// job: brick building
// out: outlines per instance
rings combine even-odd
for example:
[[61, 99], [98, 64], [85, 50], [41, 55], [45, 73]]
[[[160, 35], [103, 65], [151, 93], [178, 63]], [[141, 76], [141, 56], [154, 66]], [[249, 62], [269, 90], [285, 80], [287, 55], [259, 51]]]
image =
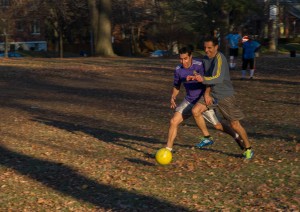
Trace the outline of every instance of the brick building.
[[29, 2], [22, 0], [0, 0], [0, 51], [4, 51], [7, 44], [8, 51], [21, 50], [43, 51], [47, 51], [47, 43], [45, 39], [44, 28], [44, 24], [41, 17], [34, 12], [33, 4], [26, 4]]

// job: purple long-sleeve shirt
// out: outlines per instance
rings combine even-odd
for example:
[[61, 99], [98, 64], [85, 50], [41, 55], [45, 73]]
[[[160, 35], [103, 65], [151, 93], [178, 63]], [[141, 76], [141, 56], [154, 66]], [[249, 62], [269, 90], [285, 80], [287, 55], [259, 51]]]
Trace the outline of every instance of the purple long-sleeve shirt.
[[174, 87], [178, 88], [179, 89], [182, 83], [184, 85], [186, 92], [186, 94], [185, 99], [189, 102], [193, 104], [195, 104], [203, 94], [205, 91], [205, 85], [196, 81], [186, 81], [186, 77], [189, 75], [194, 75], [196, 71], [198, 73], [196, 74], [204, 75], [204, 67], [203, 62], [199, 60], [193, 59], [192, 61], [192, 65], [188, 68], [187, 69], [180, 65], [177, 66], [175, 71], [174, 72]]

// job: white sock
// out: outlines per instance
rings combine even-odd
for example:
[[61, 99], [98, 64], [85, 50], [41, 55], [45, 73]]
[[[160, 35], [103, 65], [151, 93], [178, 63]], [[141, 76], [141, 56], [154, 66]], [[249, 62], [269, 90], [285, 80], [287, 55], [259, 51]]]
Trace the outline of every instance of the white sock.
[[168, 147], [166, 147], [167, 150], [172, 151], [172, 148]]
[[253, 77], [254, 73], [254, 69], [251, 69], [250, 72], [250, 77]]
[[234, 56], [230, 56], [230, 63], [229, 64], [230, 68], [234, 68]]
[[239, 137], [239, 134], [235, 133], [235, 139]]

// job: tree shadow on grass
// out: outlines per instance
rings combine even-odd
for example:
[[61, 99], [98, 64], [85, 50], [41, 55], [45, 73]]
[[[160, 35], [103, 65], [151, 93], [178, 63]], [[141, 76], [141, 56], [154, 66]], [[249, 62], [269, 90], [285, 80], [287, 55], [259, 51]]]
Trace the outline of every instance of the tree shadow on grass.
[[90, 203], [101, 209], [117, 211], [145, 211], [149, 210], [153, 211], [157, 210], [164, 211], [189, 211], [186, 208], [162, 201], [156, 198], [134, 193], [133, 192], [99, 183], [84, 176], [78, 173], [73, 169], [63, 164], [30, 157], [26, 155], [14, 152], [0, 145], [0, 165], [13, 169], [23, 175], [31, 178], [57, 191], [82, 201]]
[[125, 158], [126, 160], [132, 163], [135, 163], [139, 165], [150, 166], [156, 166], [154, 164], [140, 159], [134, 158]]
[[292, 142], [297, 141], [295, 142], [300, 143], [300, 141], [296, 139], [299, 139], [299, 136], [294, 138], [288, 135], [283, 136], [274, 134], [270, 134], [256, 133], [258, 132], [253, 133], [249, 132], [248, 135], [250, 138], [255, 139], [259, 139], [257, 140], [263, 139], [267, 139], [271, 141], [279, 141]]
[[[37, 117], [32, 121], [34, 121], [61, 129], [71, 132], [77, 132], [79, 131], [87, 134], [93, 136], [93, 137], [105, 142], [112, 143], [116, 145], [124, 147], [144, 154], [148, 157], [152, 155], [139, 149], [133, 147], [135, 144], [149, 148], [152, 148], [154, 151], [154, 147], [146, 144], [165, 144], [157, 139], [140, 136], [126, 134], [111, 130], [96, 128], [79, 124], [72, 123], [64, 121], [59, 121], [41, 117]], [[187, 146], [185, 145], [177, 144], [180, 146]]]
[[[257, 100], [264, 102], [269, 102], [282, 105], [290, 105], [295, 106], [293, 105], [298, 106], [300, 105], [300, 103], [296, 102], [288, 101], [279, 100], [275, 100], [261, 99], [257, 98]], [[299, 95], [300, 93], [297, 95]]]
[[[268, 79], [262, 79], [256, 78], [253, 80], [247, 79], [242, 80], [244, 83], [245, 82], [251, 82], [253, 83], [254, 81], [257, 82], [265, 83], [276, 84], [289, 85], [293, 85], [295, 86], [300, 85], [300, 82], [290, 81], [284, 80]], [[232, 78], [233, 81], [241, 81], [241, 80], [240, 78]]]
[[232, 157], [239, 158], [243, 158], [242, 154], [230, 153], [219, 150], [207, 148], [202, 148], [198, 150], [201, 151], [207, 151], [217, 153], [226, 155]]

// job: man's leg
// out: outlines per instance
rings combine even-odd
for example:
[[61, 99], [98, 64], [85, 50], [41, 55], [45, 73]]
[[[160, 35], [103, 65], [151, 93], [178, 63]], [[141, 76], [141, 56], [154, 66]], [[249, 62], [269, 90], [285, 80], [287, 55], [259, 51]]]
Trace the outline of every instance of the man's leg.
[[245, 130], [242, 126], [238, 120], [234, 120], [236, 121], [231, 121], [230, 123], [233, 130], [237, 132], [244, 142], [245, 146], [246, 149], [251, 147], [247, 134]]
[[167, 148], [172, 149], [174, 143], [175, 137], [176, 139], [179, 124], [184, 120], [182, 114], [178, 112], [175, 112], [173, 117], [171, 118], [170, 123], [168, 135]]
[[229, 135], [234, 138], [235, 142], [239, 145], [240, 149], [243, 150], [245, 149], [244, 143], [242, 139], [237, 132], [234, 131], [230, 126], [223, 122], [220, 122], [214, 125], [215, 129], [219, 130]]
[[254, 153], [251, 148], [250, 142], [248, 138], [247, 134], [245, 130], [242, 126], [239, 121], [231, 121], [231, 127], [239, 134], [242, 139], [243, 139], [246, 151], [243, 154], [246, 159], [250, 159], [252, 158]]
[[236, 142], [242, 150], [244, 150], [244, 146], [243, 142], [239, 136], [229, 125], [224, 122], [220, 122], [216, 115], [214, 110], [213, 109], [209, 109], [211, 110], [208, 110], [203, 113], [202, 114], [205, 119], [210, 123], [218, 130], [228, 134], [232, 137], [233, 137]]
[[245, 79], [246, 77], [246, 72], [248, 64], [248, 59], [243, 59], [242, 64], [242, 75], [241, 79]]
[[227, 97], [218, 102], [218, 107], [219, 109], [226, 120], [230, 121], [230, 125], [232, 129], [236, 132], [243, 141], [246, 152], [243, 152], [248, 154], [244, 154], [247, 159], [251, 159], [253, 155], [253, 151], [251, 149], [250, 143], [247, 134], [245, 130], [241, 125], [239, 120], [243, 120], [244, 116], [243, 112], [237, 107], [235, 98], [236, 97], [232, 96], [231, 97]]
[[234, 57], [235, 56], [230, 56], [230, 60], [229, 65], [230, 69], [234, 69], [235, 68]]
[[249, 62], [250, 64], [250, 79], [253, 79], [255, 69], [254, 68], [254, 57], [252, 60], [251, 58]]
[[238, 53], [239, 49], [237, 48], [230, 48], [230, 54], [229, 52], [230, 57], [229, 64], [230, 69], [233, 70], [236, 68], [236, 60], [238, 57]]
[[196, 103], [192, 110], [192, 111], [194, 118], [198, 127], [202, 132], [204, 136], [205, 137], [202, 137], [199, 144], [196, 144], [196, 147], [201, 148], [205, 146], [212, 145], [214, 142], [208, 131], [204, 118], [202, 114], [207, 110], [207, 107], [204, 105], [200, 103]]
[[202, 113], [206, 111], [207, 109], [208, 108], [204, 105], [200, 103], [196, 103], [193, 108], [192, 111], [195, 121], [198, 127], [202, 132], [204, 136], [210, 136], [210, 135], [207, 128], [205, 121], [202, 115]]

